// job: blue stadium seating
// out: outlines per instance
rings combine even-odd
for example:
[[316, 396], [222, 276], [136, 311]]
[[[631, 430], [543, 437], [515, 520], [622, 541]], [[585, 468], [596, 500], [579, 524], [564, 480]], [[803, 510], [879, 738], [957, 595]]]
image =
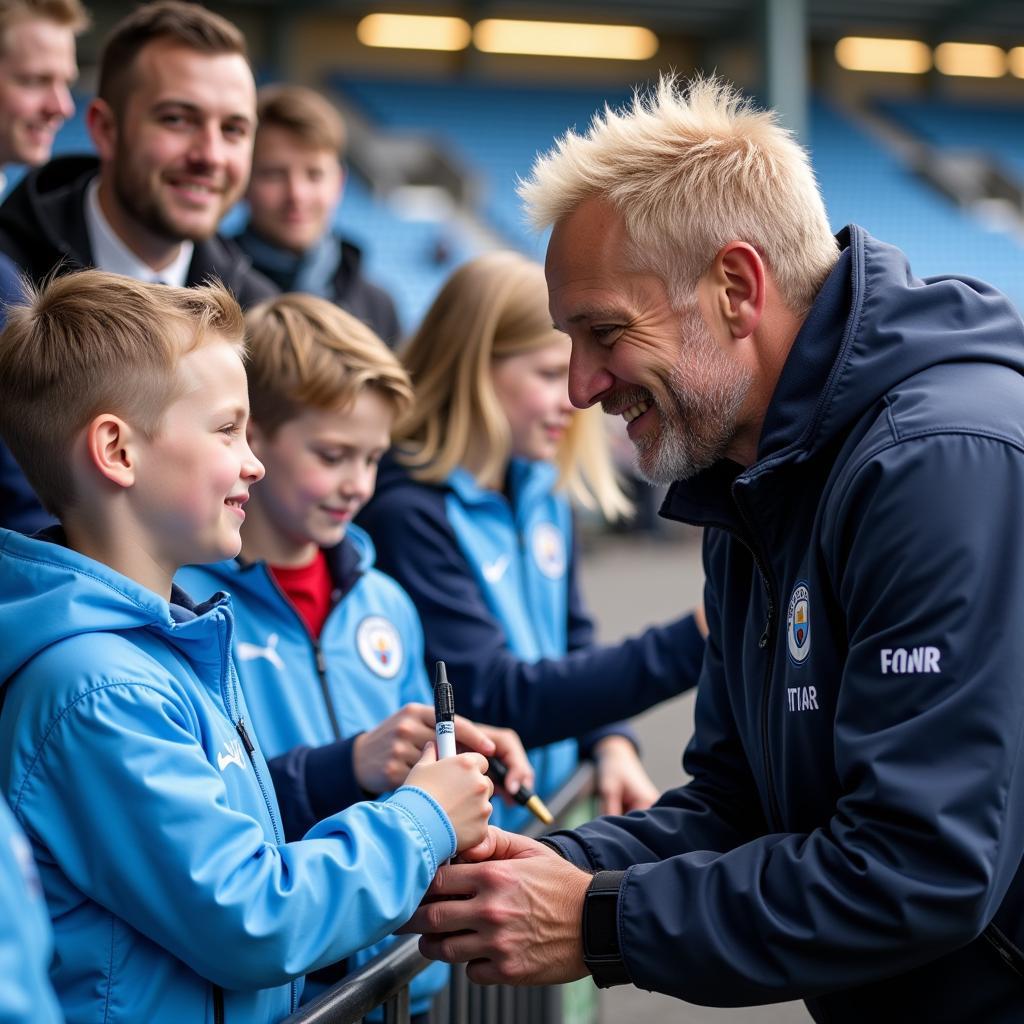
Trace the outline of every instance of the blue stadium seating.
[[1024, 309], [1024, 246], [1006, 233], [988, 229], [917, 178], [884, 149], [838, 111], [819, 99], [812, 104], [811, 147], [814, 164], [833, 226], [855, 220], [876, 235], [899, 246], [907, 253], [919, 277], [950, 273], [981, 278], [999, 287]]
[[887, 100], [877, 102], [878, 109], [895, 122], [927, 142], [944, 148], [974, 150], [988, 154], [1001, 164], [1006, 172], [1024, 184], [1024, 111], [1019, 104], [972, 103], [935, 100]]
[[[402, 82], [338, 77], [331, 82], [382, 127], [432, 136], [481, 176], [486, 186], [480, 211], [509, 243], [534, 256], [541, 252], [537, 239], [526, 229], [514, 190], [515, 178], [527, 174], [537, 152], [549, 148], [556, 137], [572, 126], [582, 129], [605, 102], [617, 105], [629, 97], [629, 90], [602, 91], [568, 88], [528, 88], [487, 84]], [[954, 273], [984, 278], [1006, 291], [1019, 305], [1024, 306], [1024, 247], [1006, 234], [990, 230], [923, 183], [848, 118], [822, 99], [812, 103], [810, 126], [812, 156], [834, 227], [853, 221], [906, 250], [918, 275]]]

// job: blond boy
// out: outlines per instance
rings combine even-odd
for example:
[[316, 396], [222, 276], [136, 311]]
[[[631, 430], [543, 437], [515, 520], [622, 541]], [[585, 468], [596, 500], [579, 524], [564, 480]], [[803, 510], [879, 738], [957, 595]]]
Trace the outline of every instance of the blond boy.
[[258, 270], [285, 292], [305, 292], [329, 299], [368, 325], [389, 345], [396, 345], [401, 331], [392, 297], [364, 276], [362, 250], [332, 229], [345, 184], [343, 160], [346, 140], [345, 126], [338, 111], [325, 97], [306, 87], [284, 84], [264, 86], [258, 93], [258, 122], [248, 194], [251, 221], [237, 240]]
[[[411, 600], [395, 581], [375, 569], [373, 542], [351, 521], [373, 493], [378, 463], [389, 445], [393, 421], [412, 404], [412, 385], [397, 359], [367, 326], [322, 298], [293, 294], [269, 300], [247, 313], [249, 345], [250, 444], [267, 468], [267, 477], [248, 504], [240, 558], [184, 569], [177, 579], [196, 596], [222, 590], [232, 594], [238, 633], [238, 671], [257, 734], [268, 757], [289, 834], [302, 832], [315, 820], [370, 793], [378, 794], [399, 785], [433, 732], [430, 684], [425, 673], [422, 628]], [[513, 732], [459, 721], [460, 740], [485, 753], [496, 752], [510, 765], [513, 782], [533, 780], [521, 745]], [[426, 1010], [425, 996], [442, 985], [446, 972], [433, 970], [414, 982], [414, 1011]]]
[[248, 408], [240, 310], [228, 293], [216, 286], [188, 290], [147, 285], [96, 270], [57, 279], [12, 313], [0, 341], [0, 429], [38, 494], [63, 525], [44, 540], [0, 533], [0, 628], [7, 639], [1, 659], [0, 784], [33, 847], [55, 930], [54, 985], [68, 1021], [278, 1021], [296, 1007], [303, 973], [332, 962], [392, 930], [417, 905], [439, 862], [483, 834], [491, 788], [481, 756], [468, 754], [436, 764], [429, 750], [401, 788], [386, 801], [357, 805], [318, 824], [303, 841], [285, 844], [265, 762], [256, 744], [232, 663], [233, 616], [223, 594], [198, 607], [171, 582], [180, 564], [235, 556], [250, 487], [264, 474], [245, 437]]

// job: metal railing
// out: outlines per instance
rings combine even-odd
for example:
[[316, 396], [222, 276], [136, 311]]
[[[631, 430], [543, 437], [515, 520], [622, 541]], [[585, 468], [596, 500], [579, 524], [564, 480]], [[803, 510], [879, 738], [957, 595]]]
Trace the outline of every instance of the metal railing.
[[[287, 1018], [281, 1024], [356, 1024], [371, 1011], [382, 1007], [384, 1024], [409, 1024], [409, 985], [412, 979], [431, 963], [418, 952], [418, 936], [410, 935], [397, 940], [389, 949]], [[453, 967], [449, 985], [436, 1001], [430, 1015], [431, 1024], [562, 1024], [562, 987], [526, 988], [506, 986], [478, 986], [468, 981], [463, 966]], [[547, 804], [554, 817], [554, 825], [547, 827], [534, 820], [522, 832], [535, 839], [552, 828], [562, 827], [568, 817], [593, 795], [594, 787], [593, 765], [584, 762]]]

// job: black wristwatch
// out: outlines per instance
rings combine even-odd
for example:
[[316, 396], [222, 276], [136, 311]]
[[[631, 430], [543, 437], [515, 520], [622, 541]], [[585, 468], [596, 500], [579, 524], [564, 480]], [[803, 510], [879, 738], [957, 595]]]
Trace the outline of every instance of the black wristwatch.
[[618, 933], [618, 912], [619, 890], [625, 871], [599, 871], [594, 876], [585, 894], [582, 923], [584, 963], [591, 974], [596, 985], [601, 988], [632, 983], [621, 955]]

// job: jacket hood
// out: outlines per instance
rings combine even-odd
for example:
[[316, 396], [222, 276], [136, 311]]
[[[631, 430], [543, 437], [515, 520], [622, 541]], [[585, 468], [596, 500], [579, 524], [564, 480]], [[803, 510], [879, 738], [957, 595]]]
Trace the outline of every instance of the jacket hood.
[[[876, 239], [854, 224], [836, 236], [842, 251], [836, 267], [824, 285], [794, 343], [767, 413], [759, 449], [759, 459], [791, 447], [812, 452], [835, 438], [897, 384], [934, 365], [958, 361], [993, 362], [1024, 372], [1024, 326], [1015, 308], [1001, 292], [980, 280], [949, 276], [917, 279], [900, 249]], [[808, 382], [816, 386], [817, 395], [806, 392]]]
[[850, 225], [836, 236], [842, 253], [797, 334], [766, 413], [755, 464], [741, 473], [736, 465], [724, 459], [695, 477], [672, 485], [665, 508], [673, 517], [698, 518], [697, 509], [739, 475], [750, 478], [780, 464], [806, 461], [838, 438], [900, 383], [935, 365], [962, 361], [999, 363], [1024, 374], [1024, 324], [1010, 301], [1000, 291], [978, 280], [948, 276], [923, 279], [915, 277], [903, 252], [874, 238], [857, 225]]
[[90, 249], [84, 218], [80, 213], [87, 183], [99, 172], [99, 159], [89, 155], [73, 155], [56, 158], [44, 165], [28, 172], [0, 207], [0, 229], [26, 241], [33, 253], [40, 255], [32, 262], [49, 263], [50, 268], [62, 259], [69, 263], [69, 269], [77, 269], [90, 264]]
[[204, 614], [226, 606], [227, 600], [221, 593], [202, 606], [195, 606], [180, 589], [172, 592], [172, 604], [109, 567], [64, 546], [61, 528], [54, 528], [32, 538], [7, 530], [0, 530], [0, 634], [5, 638], [0, 650], [0, 686], [43, 649], [68, 638], [85, 633], [147, 629], [156, 631], [177, 645], [198, 638], [210, 629], [212, 616]]

